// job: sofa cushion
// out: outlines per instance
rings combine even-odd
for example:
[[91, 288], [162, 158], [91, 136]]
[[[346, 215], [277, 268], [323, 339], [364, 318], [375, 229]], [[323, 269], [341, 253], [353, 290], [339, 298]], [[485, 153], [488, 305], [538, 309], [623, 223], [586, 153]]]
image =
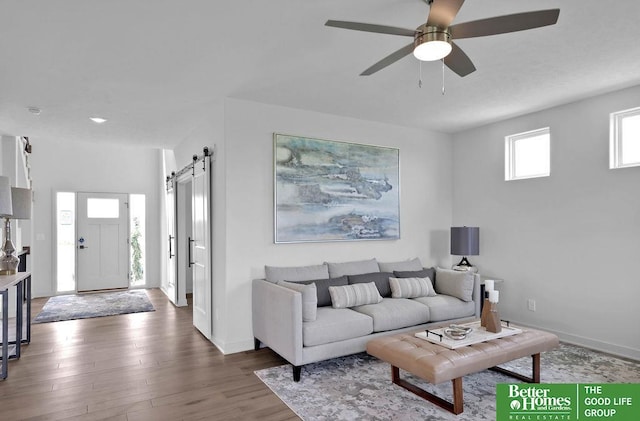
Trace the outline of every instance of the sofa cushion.
[[303, 321], [312, 321], [316, 320], [317, 310], [317, 289], [315, 283], [307, 284], [287, 282], [285, 281], [278, 281], [277, 284], [299, 292], [302, 294], [302, 315]]
[[395, 278], [410, 278], [414, 277], [423, 278], [428, 277], [431, 281], [433, 286], [435, 287], [436, 279], [436, 273], [435, 268], [431, 267], [432, 268], [423, 268], [417, 271], [393, 271]]
[[350, 284], [367, 283], [374, 282], [379, 292], [382, 297], [391, 297], [391, 291], [389, 283], [389, 278], [394, 275], [389, 272], [374, 272], [369, 274], [352, 275], [348, 276], [348, 283]]
[[266, 280], [274, 283], [278, 281], [300, 281], [329, 278], [329, 274], [327, 265], [323, 264], [321, 265], [290, 267], [285, 267], [265, 266]]
[[329, 287], [331, 298], [333, 308], [347, 308], [362, 305], [379, 303], [382, 299], [375, 285], [372, 281], [371, 283], [361, 283], [352, 285], [340, 286], [333, 286]]
[[353, 310], [371, 317], [373, 320], [373, 331], [378, 332], [392, 330], [416, 325], [426, 323], [430, 320], [429, 308], [421, 303], [409, 299], [397, 298], [384, 298], [381, 303], [354, 307]]
[[400, 278], [390, 277], [389, 282], [392, 293], [392, 298], [413, 298], [427, 296], [435, 296], [436, 293], [430, 279], [428, 277], [422, 278]]
[[436, 278], [435, 289], [438, 294], [444, 294], [456, 297], [464, 301], [468, 302], [472, 301], [473, 290], [474, 286], [474, 274], [466, 271], [460, 271], [438, 268], [436, 270]]
[[321, 279], [305, 281], [301, 281], [298, 283], [304, 284], [308, 284], [315, 283], [317, 290], [317, 307], [332, 306], [331, 297], [329, 291], [329, 286], [343, 286], [348, 284], [347, 276], [343, 276], [338, 278]]
[[380, 271], [376, 259], [372, 259], [368, 260], [356, 261], [337, 263], [325, 263], [328, 267], [329, 277], [334, 278], [346, 275], [353, 275], [362, 274]]
[[303, 342], [304, 346], [314, 346], [368, 335], [373, 332], [373, 320], [368, 316], [354, 311], [350, 309], [335, 309], [331, 307], [322, 307], [317, 309], [317, 317], [315, 321], [311, 322], [303, 322]]
[[378, 262], [379, 270], [382, 272], [407, 271], [417, 271], [422, 270], [423, 266], [419, 258], [417, 257], [413, 259], [396, 262]]
[[440, 321], [471, 316], [475, 314], [475, 302], [466, 302], [455, 297], [443, 294], [440, 294], [434, 297], [424, 297], [414, 298], [413, 300], [429, 307], [431, 321]]

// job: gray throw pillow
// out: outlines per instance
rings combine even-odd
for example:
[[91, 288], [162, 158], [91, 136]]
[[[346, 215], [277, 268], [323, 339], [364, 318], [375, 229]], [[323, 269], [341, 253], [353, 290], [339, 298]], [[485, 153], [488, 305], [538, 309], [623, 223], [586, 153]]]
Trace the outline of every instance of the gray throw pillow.
[[472, 301], [474, 284], [474, 274], [467, 271], [458, 271], [440, 268], [436, 268], [436, 277], [437, 281], [435, 287], [437, 293], [456, 297], [463, 301], [468, 302]]
[[290, 281], [290, 282], [329, 278], [329, 274], [327, 265], [323, 264], [321, 265], [317, 265], [293, 267], [287, 267], [265, 266], [266, 281], [275, 283], [279, 281]]
[[347, 276], [343, 276], [338, 278], [320, 279], [308, 281], [301, 281], [298, 283], [304, 284], [308, 284], [315, 283], [317, 291], [317, 306], [319, 307], [332, 306], [331, 297], [329, 291], [329, 286], [341, 286], [348, 285], [348, 280]]
[[374, 282], [379, 292], [382, 297], [391, 297], [391, 291], [389, 283], [389, 278], [394, 274], [387, 272], [374, 272], [372, 273], [363, 274], [357, 275], [352, 275], [348, 276], [349, 285], [350, 284], [367, 283]]
[[381, 272], [409, 271], [417, 271], [423, 268], [422, 264], [419, 258], [415, 258], [413, 259], [396, 262], [389, 262], [385, 263], [383, 262], [378, 262], [379, 268]]
[[315, 321], [317, 317], [317, 300], [316, 285], [313, 283], [308, 285], [299, 283], [295, 283], [283, 281], [278, 281], [276, 284], [299, 292], [302, 294], [302, 312], [303, 322]]
[[399, 278], [411, 278], [415, 277], [420, 278], [424, 278], [428, 277], [431, 281], [435, 288], [436, 280], [436, 272], [435, 268], [431, 267], [432, 268], [424, 268], [420, 270], [414, 271], [394, 271], [394, 277]]
[[328, 265], [329, 275], [328, 277], [335, 278], [346, 275], [352, 275], [363, 274], [380, 271], [376, 259], [371, 259], [369, 260], [356, 261], [336, 263], [324, 263]]
[[369, 304], [375, 304], [381, 302], [382, 298], [379, 293], [374, 282], [350, 285], [330, 287], [329, 288], [332, 300], [332, 307], [340, 309]]

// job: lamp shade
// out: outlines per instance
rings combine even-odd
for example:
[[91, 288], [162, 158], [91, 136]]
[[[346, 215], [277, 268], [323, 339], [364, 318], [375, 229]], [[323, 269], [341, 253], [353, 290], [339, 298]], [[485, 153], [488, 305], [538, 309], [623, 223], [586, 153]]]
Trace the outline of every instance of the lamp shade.
[[451, 227], [451, 255], [468, 256], [479, 255], [479, 227]]
[[13, 210], [12, 205], [12, 198], [9, 178], [5, 176], [0, 176], [0, 216], [8, 216], [12, 215]]
[[32, 195], [32, 190], [24, 188], [11, 187], [11, 195], [13, 210], [11, 217], [13, 219], [31, 219]]

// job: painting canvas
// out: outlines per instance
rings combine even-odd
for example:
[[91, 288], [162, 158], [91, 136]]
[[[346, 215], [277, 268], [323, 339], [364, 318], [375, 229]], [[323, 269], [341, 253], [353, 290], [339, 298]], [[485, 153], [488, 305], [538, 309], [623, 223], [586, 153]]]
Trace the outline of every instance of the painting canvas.
[[274, 134], [275, 202], [275, 243], [369, 240], [393, 240], [400, 238], [399, 197], [399, 149], [278, 134]]

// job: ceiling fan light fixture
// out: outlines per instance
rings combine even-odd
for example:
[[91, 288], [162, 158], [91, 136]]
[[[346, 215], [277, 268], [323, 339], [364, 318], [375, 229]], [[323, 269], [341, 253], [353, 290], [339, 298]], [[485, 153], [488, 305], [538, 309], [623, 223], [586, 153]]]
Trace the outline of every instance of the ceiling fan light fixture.
[[451, 52], [452, 48], [450, 41], [450, 33], [444, 30], [434, 27], [426, 27], [425, 32], [415, 37], [413, 54], [418, 60], [425, 61], [434, 61], [439, 60], [447, 56]]

